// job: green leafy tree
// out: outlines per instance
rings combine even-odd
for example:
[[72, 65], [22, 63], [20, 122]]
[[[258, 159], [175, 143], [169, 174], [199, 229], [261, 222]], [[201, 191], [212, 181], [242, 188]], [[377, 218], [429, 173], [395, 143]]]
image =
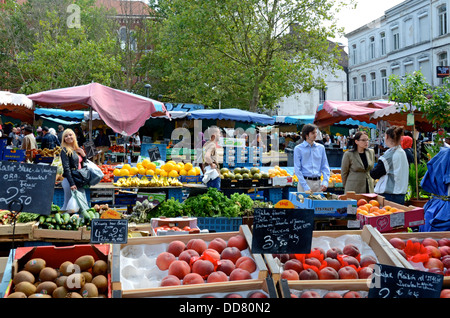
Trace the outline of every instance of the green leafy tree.
[[339, 49], [326, 39], [334, 37], [340, 31], [336, 26], [334, 13], [348, 3], [341, 1], [317, 0], [310, 1], [302, 0], [273, 1], [251, 0], [218, 0], [204, 1], [182, 0], [161, 0], [151, 4], [157, 18], [151, 21], [156, 35], [154, 49], [141, 59], [141, 66], [152, 85], [152, 96], [163, 95], [166, 100], [201, 103], [213, 106], [234, 107], [255, 111], [259, 108], [271, 108], [282, 96], [288, 96], [299, 91], [309, 91], [312, 87], [320, 88], [324, 86], [324, 80], [319, 71], [324, 68], [332, 72], [338, 69]]

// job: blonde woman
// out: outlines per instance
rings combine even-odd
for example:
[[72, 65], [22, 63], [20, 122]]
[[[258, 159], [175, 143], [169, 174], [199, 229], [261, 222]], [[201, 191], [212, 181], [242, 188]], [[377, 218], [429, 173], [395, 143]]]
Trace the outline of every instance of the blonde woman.
[[62, 135], [61, 152], [60, 156], [63, 168], [63, 175], [64, 179], [62, 185], [64, 192], [64, 204], [61, 210], [66, 210], [67, 204], [72, 196], [72, 190], [77, 190], [85, 195], [85, 191], [84, 188], [77, 188], [77, 187], [72, 176], [72, 172], [81, 168], [86, 160], [86, 155], [83, 149], [79, 147], [76, 136], [73, 130], [69, 129], [65, 129]]

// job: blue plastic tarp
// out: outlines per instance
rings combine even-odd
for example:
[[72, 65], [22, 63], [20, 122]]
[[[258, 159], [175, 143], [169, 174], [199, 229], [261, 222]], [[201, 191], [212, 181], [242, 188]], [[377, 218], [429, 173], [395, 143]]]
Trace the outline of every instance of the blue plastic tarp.
[[301, 125], [308, 124], [313, 124], [315, 115], [296, 115], [294, 116], [286, 116], [284, 121], [286, 122], [284, 123]]
[[424, 207], [425, 215], [424, 214], [425, 224], [420, 227], [420, 231], [424, 232], [439, 231], [450, 231], [450, 202], [449, 198], [450, 172], [450, 148], [441, 148], [438, 154], [431, 159], [427, 164], [427, 171], [421, 182], [421, 187], [426, 191], [432, 194], [431, 197]]
[[233, 108], [231, 109], [207, 109], [191, 111], [188, 115], [188, 119], [209, 119], [230, 120], [257, 123], [267, 125], [274, 124], [275, 120], [273, 117], [264, 114], [260, 114], [243, 110]]

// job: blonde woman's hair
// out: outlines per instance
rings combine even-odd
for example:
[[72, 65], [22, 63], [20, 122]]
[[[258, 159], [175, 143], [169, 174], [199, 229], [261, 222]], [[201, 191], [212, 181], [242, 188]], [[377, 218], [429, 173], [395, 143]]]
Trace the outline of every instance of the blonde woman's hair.
[[[61, 148], [65, 148], [68, 155], [71, 156], [73, 152], [74, 151], [79, 148], [78, 142], [77, 141], [77, 137], [73, 130], [69, 128], [68, 128], [66, 129], [65, 129], [62, 135]], [[65, 137], [70, 133], [72, 133], [74, 137], [74, 140], [73, 145], [69, 145], [69, 144], [65, 142]]]

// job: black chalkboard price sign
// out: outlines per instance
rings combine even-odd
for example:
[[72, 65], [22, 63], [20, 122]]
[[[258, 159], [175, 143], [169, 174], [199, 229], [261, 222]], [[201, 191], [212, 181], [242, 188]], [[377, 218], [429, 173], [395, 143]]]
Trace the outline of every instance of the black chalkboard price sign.
[[53, 200], [54, 190], [57, 168], [54, 166], [34, 164], [28, 164], [6, 161], [0, 161], [0, 209], [8, 210], [11, 205], [15, 210], [19, 211], [16, 207], [21, 207], [20, 211], [47, 215], [51, 213], [51, 207]]
[[368, 298], [439, 298], [443, 283], [443, 275], [418, 270], [414, 270], [392, 266], [381, 264], [375, 264], [369, 291]]
[[91, 233], [90, 242], [95, 244], [100, 243], [123, 244], [127, 244], [128, 232], [128, 220], [116, 219], [92, 219], [91, 224]]
[[255, 253], [309, 253], [311, 252], [312, 234], [314, 226], [314, 209], [294, 209], [262, 208], [256, 208], [254, 212], [252, 244], [252, 252]]

